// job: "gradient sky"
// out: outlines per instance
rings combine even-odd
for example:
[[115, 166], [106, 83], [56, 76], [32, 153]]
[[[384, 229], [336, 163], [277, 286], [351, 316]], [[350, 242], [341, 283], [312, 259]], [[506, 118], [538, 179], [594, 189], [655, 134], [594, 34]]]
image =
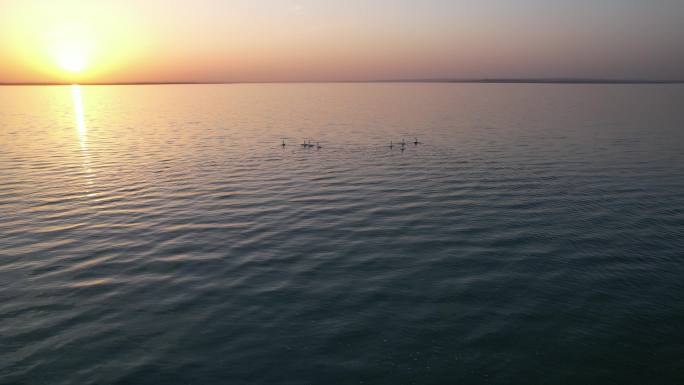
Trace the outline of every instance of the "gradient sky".
[[[562, 77], [668, 79], [684, 79], [684, 0], [349, 0], [343, 1], [321, 0], [120, 0], [116, 1], [0, 0], [0, 82], [90, 81], [95, 82], [366, 80], [433, 78]], [[87, 57], [85, 72], [70, 75], [57, 64], [64, 47], [73, 47]]]

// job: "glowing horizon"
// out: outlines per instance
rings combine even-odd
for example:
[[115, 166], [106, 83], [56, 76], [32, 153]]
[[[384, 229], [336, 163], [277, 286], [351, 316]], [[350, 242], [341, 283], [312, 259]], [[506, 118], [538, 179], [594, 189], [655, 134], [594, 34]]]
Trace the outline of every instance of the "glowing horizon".
[[596, 4], [587, 0], [550, 2], [532, 0], [479, 2], [463, 0], [445, 1], [380, 0], [372, 3], [357, 0], [346, 2], [327, 0], [290, 1], [264, 0], [255, 2], [206, 0], [190, 2], [178, 0], [125, 2], [49, 1], [0, 2], [0, 82], [62, 82], [66, 83], [288, 81], [421, 79], [436, 78], [540, 78], [549, 77], [584, 78], [684, 79], [684, 54], [680, 48], [684, 38], [680, 23], [684, 16], [684, 2], [661, 0], [643, 3], [609, 0]]

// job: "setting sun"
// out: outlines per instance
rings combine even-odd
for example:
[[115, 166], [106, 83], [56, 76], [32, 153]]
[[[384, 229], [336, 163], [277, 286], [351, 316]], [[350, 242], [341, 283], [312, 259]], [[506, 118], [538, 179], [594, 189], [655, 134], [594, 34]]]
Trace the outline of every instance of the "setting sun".
[[80, 73], [84, 71], [88, 65], [88, 58], [84, 48], [76, 44], [66, 44], [57, 47], [56, 52], [56, 62], [61, 69], [70, 73]]
[[27, 2], [7, 9], [0, 4], [0, 78], [0, 82], [6, 79], [16, 82], [83, 83], [92, 82], [114, 82], [138, 77], [138, 68], [147, 69], [146, 63], [156, 62], [142, 59], [142, 54], [153, 50], [157, 35], [149, 31], [144, 31], [140, 28], [145, 25], [140, 14], [131, 12], [128, 8], [112, 6], [104, 8], [99, 2], [73, 1], [41, 2], [40, 6]]

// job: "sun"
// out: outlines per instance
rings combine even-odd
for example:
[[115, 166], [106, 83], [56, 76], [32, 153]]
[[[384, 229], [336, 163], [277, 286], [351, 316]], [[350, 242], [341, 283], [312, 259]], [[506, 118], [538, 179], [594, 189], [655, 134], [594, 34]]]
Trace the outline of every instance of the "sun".
[[88, 54], [82, 45], [74, 43], [65, 43], [57, 46], [55, 50], [55, 57], [57, 65], [64, 71], [74, 74], [81, 73], [87, 69], [89, 62]]

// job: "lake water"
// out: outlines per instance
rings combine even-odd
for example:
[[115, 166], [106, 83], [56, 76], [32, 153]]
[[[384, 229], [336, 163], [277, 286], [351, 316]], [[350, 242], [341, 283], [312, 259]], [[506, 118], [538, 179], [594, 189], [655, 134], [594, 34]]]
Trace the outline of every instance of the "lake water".
[[[0, 384], [676, 384], [684, 380], [684, 85], [321, 84], [0, 87]], [[388, 143], [416, 138], [423, 144], [389, 148]], [[300, 147], [305, 137], [322, 144], [321, 150]]]

